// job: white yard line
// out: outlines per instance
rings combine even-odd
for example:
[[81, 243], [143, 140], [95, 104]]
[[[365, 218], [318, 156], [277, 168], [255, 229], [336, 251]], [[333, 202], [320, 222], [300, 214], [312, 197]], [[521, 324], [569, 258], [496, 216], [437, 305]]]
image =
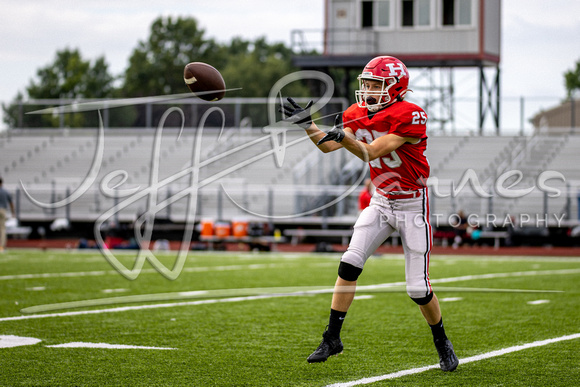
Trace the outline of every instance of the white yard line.
[[[436, 279], [430, 279], [431, 284], [442, 283], [446, 283], [468, 281], [484, 279], [506, 278], [513, 277], [535, 276], [544, 275], [557, 275], [576, 274], [580, 274], [580, 269], [561, 269], [559, 270], [527, 271], [503, 273], [493, 273], [477, 275], [469, 275]], [[405, 286], [406, 284], [403, 280], [403, 282], [388, 283], [382, 284], [363, 286], [358, 286], [356, 290], [376, 289], [400, 286]]]
[[452, 302], [464, 300], [463, 299], [462, 297], [448, 297], [446, 298], [442, 298], [438, 300], [441, 302]]
[[[332, 292], [332, 288], [323, 288], [314, 290], [306, 288], [304, 291], [288, 291], [289, 288], [281, 288], [278, 293], [274, 288], [272, 293], [238, 297], [210, 299], [196, 301], [180, 302], [146, 305], [141, 305], [81, 311], [27, 315], [0, 318], [0, 322], [7, 321], [34, 319], [42, 318], [71, 316], [87, 314], [93, 314], [119, 312], [134, 310], [196, 305], [215, 303], [245, 301], [278, 297], [301, 296], [309, 294], [318, 294]], [[472, 280], [537, 275], [545, 275], [560, 274], [560, 275], [580, 273], [580, 269], [571, 269], [567, 270], [555, 270], [486, 274], [445, 278], [431, 281], [433, 283], [447, 283], [461, 281], [468, 281]], [[356, 289], [362, 292], [404, 286], [405, 282], [397, 282], [383, 284], [360, 286]], [[76, 308], [80, 307], [97, 306], [104, 306], [104, 304], [96, 305], [90, 305], [90, 300], [86, 300], [87, 305], [83, 305], [83, 300], [74, 303]], [[129, 301], [131, 299], [111, 298], [109, 305], [121, 303], [123, 301]], [[139, 302], [147, 302], [147, 295], [140, 295]], [[181, 298], [185, 297], [183, 292], [177, 292], [175, 298]], [[152, 294], [150, 301], [154, 301], [158, 294]], [[38, 308], [41, 313], [43, 304], [32, 308]], [[258, 265], [248, 265], [255, 269], [262, 266]], [[230, 270], [231, 266], [221, 267], [226, 270]], [[486, 290], [502, 291], [502, 289], [488, 289]], [[517, 289], [509, 289], [513, 292]], [[276, 265], [274, 264], [269, 264], [265, 266]], [[531, 290], [520, 290], [529, 292]], [[212, 295], [208, 291], [208, 296]], [[486, 289], [477, 289], [483, 291]], [[51, 305], [43, 305], [48, 307]]]
[[55, 278], [68, 277], [74, 277], [97, 276], [102, 276], [110, 274], [117, 274], [117, 272], [113, 270], [108, 271], [97, 271], [75, 272], [51, 273], [23, 274], [9, 275], [0, 276], [0, 281], [14, 280], [27, 279]]
[[[46, 273], [26, 274], [8, 275], [0, 276], [0, 281], [28, 279], [58, 278], [69, 277], [86, 277], [95, 276], [116, 275], [120, 274], [115, 270], [100, 270], [96, 271], [67, 272], [59, 273]], [[270, 263], [266, 264], [258, 264], [236, 265], [212, 266], [189, 267], [183, 269], [183, 272], [200, 272], [223, 271], [250, 270], [258, 270], [272, 268], [285, 267], [289, 265], [297, 265], [292, 263]], [[140, 273], [155, 273], [158, 271], [154, 269], [143, 269]]]
[[0, 318], [0, 322], [9, 321], [24, 320], [45, 318], [58, 317], [64, 317], [82, 315], [122, 312], [147, 309], [168, 308], [180, 306], [201, 305], [207, 304], [224, 303], [246, 301], [272, 298], [279, 297], [287, 297], [287, 294], [268, 294], [264, 295], [226, 298], [216, 299], [210, 299], [186, 302], [181, 302], [145, 305], [141, 305], [91, 310], [44, 314], [25, 315]]
[[430, 282], [433, 283], [444, 283], [449, 282], [468, 281], [478, 279], [486, 279], [505, 278], [512, 277], [535, 276], [543, 275], [562, 274], [576, 274], [580, 273], [580, 269], [563, 269], [559, 270], [541, 270], [525, 271], [505, 273], [495, 273], [476, 275], [469, 275], [457, 277], [453, 277], [440, 279], [431, 279]]
[[127, 345], [116, 344], [100, 343], [74, 342], [69, 343], [56, 345], [49, 345], [45, 347], [50, 348], [86, 348], [109, 349], [142, 349], [165, 350], [174, 350], [177, 348], [143, 346]]
[[[33, 279], [79, 277], [88, 277], [112, 275], [120, 274], [115, 270], [97, 270], [95, 271], [65, 272], [63, 273], [39, 273], [7, 275], [0, 276], [0, 281], [28, 279]], [[454, 282], [462, 279], [466, 280], [520, 276], [528, 276], [548, 274], [571, 274], [580, 273], [580, 269], [563, 269], [565, 270], [541, 271], [533, 271], [510, 273], [496, 273], [472, 276], [454, 277], [446, 279], [437, 279], [431, 280], [431, 283], [442, 283], [446, 281]], [[291, 262], [275, 263], [235, 265], [188, 267], [184, 268], [182, 272], [200, 272], [223, 271], [248, 270], [258, 270], [268, 268], [275, 268], [294, 264]], [[337, 254], [328, 256], [334, 261], [332, 262], [315, 263], [315, 266], [327, 266], [337, 264], [334, 262]], [[281, 257], [284, 259], [296, 259], [307, 255], [299, 253], [297, 254], [287, 254]], [[544, 259], [547, 257], [503, 257], [512, 260], [518, 259], [533, 260]], [[401, 257], [397, 255], [384, 255], [379, 259], [390, 259], [401, 260]], [[153, 274], [158, 272], [154, 269], [143, 269], [141, 273]], [[246, 259], [256, 259], [256, 256], [252, 254], [247, 254], [239, 257]], [[489, 257], [485, 260], [497, 260], [502, 258], [502, 255], [497, 257]], [[278, 256], [264, 256], [263, 258], [281, 258]], [[574, 259], [570, 258], [560, 262], [567, 262], [574, 261]], [[452, 259], [462, 259], [467, 257], [459, 256]], [[554, 258], [549, 260], [554, 263]], [[320, 257], [324, 257], [323, 253]]]
[[[514, 346], [474, 356], [462, 359], [459, 360], [460, 365], [483, 360], [531, 348], [543, 346], [563, 341], [572, 340], [580, 338], [580, 333], [549, 339], [538, 341], [521, 345]], [[399, 371], [393, 373], [360, 379], [353, 381], [333, 384], [326, 387], [347, 387], [373, 383], [384, 380], [390, 379], [394, 379], [409, 375], [421, 373], [431, 369], [435, 369], [439, 368], [439, 364]]]
[[[580, 273], [580, 269], [563, 269], [561, 270], [527, 271], [523, 272], [501, 273], [494, 273], [478, 275], [468, 275], [464, 276], [439, 279], [432, 279], [430, 283], [439, 283], [463, 281], [468, 281], [478, 279], [487, 279], [541, 275], [562, 274], [576, 274]], [[97, 271], [74, 272], [52, 273], [21, 274], [0, 276], [0, 281], [27, 279], [58, 278], [67, 277], [78, 277], [97, 276], [114, 275], [119, 273], [114, 270], [101, 270]], [[183, 269], [184, 272], [199, 272], [222, 271], [249, 270], [258, 270], [270, 268], [276, 268], [288, 266], [293, 264], [285, 263], [280, 264], [272, 263], [266, 264], [231, 265], [217, 266], [188, 267]], [[156, 273], [156, 269], [143, 269], [141, 273]], [[316, 266], [327, 266], [335, 263], [317, 263]], [[404, 284], [404, 282], [395, 284], [385, 284], [390, 287]]]
[[528, 301], [527, 304], [532, 305], [536, 305], [545, 304], [550, 302], [550, 300], [537, 300], [533, 301]]

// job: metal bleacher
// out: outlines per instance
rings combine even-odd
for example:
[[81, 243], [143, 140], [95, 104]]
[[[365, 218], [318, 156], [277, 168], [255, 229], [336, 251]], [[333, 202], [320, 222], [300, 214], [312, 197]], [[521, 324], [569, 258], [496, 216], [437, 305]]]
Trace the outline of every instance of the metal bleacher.
[[480, 192], [487, 192], [492, 193], [492, 185], [497, 167], [508, 156], [509, 152], [521, 139], [517, 137], [502, 136], [492, 137], [473, 136], [453, 137], [430, 137], [427, 154], [432, 167], [430, 181], [432, 206], [441, 214], [452, 214], [460, 210], [470, 213], [485, 213], [487, 208], [487, 201]]
[[[56, 130], [14, 131], [0, 140], [2, 175], [8, 188], [21, 193], [19, 205], [22, 219], [48, 219], [66, 216], [76, 220], [93, 220], [103, 212], [123, 200], [122, 195], [110, 197], [101, 192], [103, 179], [122, 172], [127, 176], [119, 190], [150, 187], [153, 163], [157, 163], [158, 181], [163, 182], [158, 191], [158, 203], [191, 186], [191, 168], [194, 157], [195, 130], [185, 129], [178, 140], [178, 131], [165, 129], [159, 144], [159, 152], [154, 151], [155, 135], [154, 130], [136, 130], [122, 129], [105, 131], [102, 158], [98, 175], [88, 191], [70, 203], [67, 209], [43, 209], [32, 203], [22, 194], [25, 189], [36, 200], [47, 203], [63, 200], [80, 186], [85, 179], [95, 159], [98, 140], [96, 130]], [[276, 199], [276, 213], [292, 214], [294, 202], [291, 198], [292, 172], [295, 165], [313, 151], [313, 146], [302, 131], [290, 130], [286, 132], [286, 143], [281, 166], [277, 165], [270, 134], [258, 129], [225, 128], [218, 141], [219, 129], [205, 128], [197, 158], [200, 163], [197, 215], [216, 217], [218, 205], [223, 217], [241, 216], [246, 213], [241, 207], [259, 214], [267, 214], [272, 211], [265, 199], [271, 189]], [[147, 208], [146, 198], [123, 207], [118, 213], [123, 219], [133, 219]], [[184, 220], [187, 205], [186, 197], [173, 203], [167, 211], [175, 221]], [[121, 181], [121, 175], [112, 179], [110, 186]]]
[[[431, 192], [432, 206], [440, 214], [452, 214], [461, 209], [468, 214], [478, 214], [479, 218], [498, 219], [495, 224], [500, 223], [509, 216], [516, 217], [522, 214], [531, 218], [530, 224], [537, 219], [548, 224], [574, 224], [578, 222], [577, 196], [580, 186], [580, 171], [575, 166], [579, 160], [580, 136], [570, 135], [555, 136], [539, 134], [531, 137], [507, 136], [487, 137], [472, 137], [461, 139], [433, 170], [430, 182], [439, 191], [438, 196], [433, 188]], [[445, 142], [445, 136], [430, 142], [431, 149], [441, 147]]]
[[[356, 201], [360, 186], [352, 187], [364, 163], [344, 150], [325, 154], [316, 149], [302, 130], [287, 130], [273, 134], [264, 132], [261, 128], [225, 128], [220, 137], [218, 128], [205, 128], [199, 146], [199, 155], [195, 153], [195, 129], [186, 127], [179, 138], [177, 128], [168, 128], [163, 131], [158, 154], [154, 152], [156, 130], [150, 129], [105, 129], [103, 152], [98, 175], [85, 192], [66, 205], [56, 208], [44, 208], [32, 202], [24, 193], [25, 188], [34, 199], [48, 204], [64, 200], [81, 186], [93, 164], [97, 147], [97, 130], [42, 129], [38, 130], [13, 130], [0, 136], [0, 172], [8, 189], [18, 193], [19, 216], [23, 220], [51, 220], [64, 217], [74, 220], [93, 221], [117, 204], [121, 207], [114, 214], [122, 220], [132, 220], [148, 208], [149, 195], [133, 200], [132, 194], [151, 188], [152, 165], [158, 165], [157, 213], [177, 222], [185, 220], [192, 185], [196, 187], [196, 218], [277, 217], [286, 219], [321, 203], [335, 199], [345, 192], [351, 192], [330, 212], [330, 216], [346, 216], [351, 223], [357, 214]], [[461, 209], [467, 213], [502, 218], [508, 214], [535, 213], [565, 214], [567, 221], [577, 221], [577, 193], [580, 188], [579, 154], [580, 136], [569, 134], [556, 136], [538, 135], [530, 137], [508, 136], [429, 136], [427, 154], [431, 167], [431, 209], [444, 219]], [[511, 192], [533, 187], [532, 192], [512, 198], [498, 195], [497, 184], [504, 176], [509, 177], [500, 184]], [[196, 158], [201, 162], [197, 184], [192, 184], [192, 161]], [[556, 171], [545, 183], [549, 189], [538, 187], [538, 176], [547, 171]], [[517, 176], [508, 176], [514, 171], [521, 171], [522, 180], [514, 185]], [[287, 145], [276, 151], [275, 135], [278, 142]], [[321, 216], [319, 212], [310, 211], [307, 215]], [[343, 179], [352, 170], [355, 177]], [[162, 203], [173, 198], [170, 206]], [[490, 200], [482, 192], [492, 195]]]

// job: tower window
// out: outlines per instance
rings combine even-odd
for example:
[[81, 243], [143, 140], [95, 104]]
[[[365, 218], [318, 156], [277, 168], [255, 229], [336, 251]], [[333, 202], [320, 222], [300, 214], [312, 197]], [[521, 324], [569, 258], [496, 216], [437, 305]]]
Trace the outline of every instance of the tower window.
[[431, 0], [402, 0], [401, 5], [401, 24], [403, 27], [422, 26], [429, 26], [431, 23]]
[[362, 1], [361, 4], [362, 18], [361, 16], [362, 24], [362, 28], [369, 28], [373, 26], [373, 1]]
[[414, 24], [414, 0], [403, 0], [402, 3], [402, 26], [413, 26]]
[[442, 8], [443, 16], [443, 23], [441, 23], [445, 26], [455, 25], [454, 16], [454, 5], [455, 1], [453, 0], [443, 0]]
[[373, 1], [361, 1], [361, 28], [386, 27], [390, 26], [390, 6], [390, 0], [377, 0]]
[[467, 25], [472, 25], [472, 0], [443, 0], [442, 7], [442, 26]]

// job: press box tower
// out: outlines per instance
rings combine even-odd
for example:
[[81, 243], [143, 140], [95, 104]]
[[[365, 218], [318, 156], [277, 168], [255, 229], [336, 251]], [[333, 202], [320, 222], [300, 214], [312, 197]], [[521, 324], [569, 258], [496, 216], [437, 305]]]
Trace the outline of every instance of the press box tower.
[[[469, 67], [479, 71], [479, 129], [481, 133], [487, 114], [491, 115], [497, 132], [499, 129], [499, 75], [501, 28], [501, 0], [325, 0], [325, 24], [323, 34], [323, 55], [299, 55], [294, 58], [294, 64], [301, 68], [327, 71], [331, 68], [344, 68], [348, 74], [352, 71], [359, 72], [369, 60], [378, 55], [390, 55], [399, 58], [410, 68], [444, 69], [451, 73], [453, 68]], [[299, 47], [304, 44], [305, 31], [293, 31], [293, 47]], [[453, 98], [453, 86], [449, 76], [449, 84], [443, 87], [442, 98]]]

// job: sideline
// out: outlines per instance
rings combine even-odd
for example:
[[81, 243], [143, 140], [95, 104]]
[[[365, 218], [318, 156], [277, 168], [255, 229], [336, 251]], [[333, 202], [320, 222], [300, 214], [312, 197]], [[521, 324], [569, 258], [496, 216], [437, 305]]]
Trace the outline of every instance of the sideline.
[[[531, 348], [543, 346], [563, 341], [572, 340], [580, 338], [580, 333], [573, 334], [534, 342], [510, 347], [458, 360], [460, 365], [491, 358]], [[347, 387], [373, 383], [384, 380], [390, 379], [394, 379], [405, 376], [421, 373], [431, 369], [439, 368], [439, 364], [405, 370], [374, 377], [365, 378], [349, 382], [332, 384], [325, 387]]]

